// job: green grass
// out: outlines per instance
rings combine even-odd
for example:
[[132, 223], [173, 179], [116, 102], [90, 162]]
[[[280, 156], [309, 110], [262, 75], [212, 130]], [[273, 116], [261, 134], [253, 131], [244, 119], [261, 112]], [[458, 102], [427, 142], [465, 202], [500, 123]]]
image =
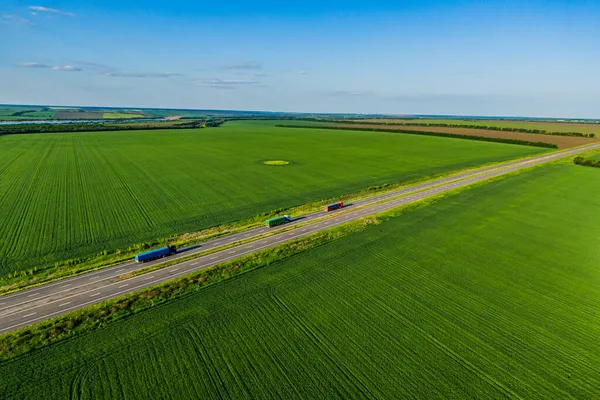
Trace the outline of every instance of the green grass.
[[[0, 106], [0, 121], [9, 121], [32, 120], [42, 120], [51, 119], [57, 114], [53, 111], [49, 111], [45, 108], [39, 107], [30, 107], [8, 106]], [[11, 115], [17, 112], [24, 114], [18, 115]]]
[[[193, 231], [250, 217], [263, 212], [355, 192], [373, 185], [405, 182], [476, 165], [540, 153], [545, 150], [530, 147], [398, 134], [277, 128], [263, 123], [237, 122], [210, 129], [11, 135], [0, 137], [0, 222], [0, 277], [12, 273], [50, 266], [56, 261], [81, 257], [177, 234]], [[264, 165], [264, 160], [290, 160], [290, 165], [280, 168]]]
[[597, 368], [600, 362], [600, 280], [597, 273], [600, 262], [600, 199], [595, 195], [600, 176], [591, 169], [564, 164], [544, 167], [481, 186], [291, 258], [81, 336], [0, 364], [0, 392], [7, 397], [38, 398], [268, 398], [464, 398], [595, 399], [600, 380]]
[[582, 124], [568, 123], [550, 122], [546, 121], [542, 122], [518, 121], [479, 120], [440, 119], [400, 119], [396, 120], [390, 119], [367, 121], [375, 123], [379, 122], [382, 123], [386, 121], [392, 123], [397, 123], [434, 124], [468, 125], [473, 126], [485, 126], [505, 128], [530, 129], [537, 129], [544, 130], [548, 132], [576, 132], [588, 134], [593, 133], [600, 136], [600, 124]]
[[138, 118], [142, 118], [145, 116], [144, 115], [132, 113], [118, 112], [104, 112], [103, 115], [103, 119], [127, 119]]

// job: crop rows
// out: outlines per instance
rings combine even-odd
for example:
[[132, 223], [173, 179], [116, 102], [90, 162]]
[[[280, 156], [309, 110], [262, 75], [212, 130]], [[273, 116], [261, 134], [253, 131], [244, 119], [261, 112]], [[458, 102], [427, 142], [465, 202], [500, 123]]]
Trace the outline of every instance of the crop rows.
[[531, 130], [543, 130], [549, 132], [560, 132], [564, 133], [573, 132], [577, 132], [585, 134], [590, 134], [594, 133], [597, 137], [600, 136], [600, 124], [596, 123], [572, 123], [545, 121], [521, 121], [499, 120], [484, 120], [438, 119], [375, 119], [371, 120], [361, 120], [358, 122], [384, 123], [415, 124], [443, 124], [454, 125], [484, 126], [496, 128], [526, 129]]
[[[538, 153], [539, 149], [524, 147], [389, 134], [372, 134], [361, 132], [326, 132], [308, 129], [286, 130], [268, 124], [235, 122], [216, 129], [72, 133], [64, 134], [10, 135], [0, 137], [0, 221], [0, 276], [33, 268], [44, 268], [57, 261], [85, 256], [230, 222], [275, 209], [297, 205], [360, 190], [369, 186], [407, 181], [466, 167]], [[269, 159], [290, 161], [289, 165], [274, 168], [263, 163]]]
[[478, 187], [284, 261], [148, 311], [89, 334], [0, 364], [0, 391], [8, 397], [72, 398], [333, 398], [553, 398], [593, 399], [597, 396], [600, 379], [597, 368], [600, 361], [600, 283], [597, 278], [600, 229], [599, 198], [591, 196], [600, 182], [600, 176], [593, 170], [566, 164], [548, 166]]

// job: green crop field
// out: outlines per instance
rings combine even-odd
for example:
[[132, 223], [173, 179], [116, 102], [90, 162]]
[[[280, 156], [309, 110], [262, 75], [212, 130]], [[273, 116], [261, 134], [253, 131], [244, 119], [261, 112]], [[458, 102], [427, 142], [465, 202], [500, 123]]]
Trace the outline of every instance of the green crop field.
[[0, 364], [0, 392], [7, 398], [233, 398], [457, 398], [596, 399], [600, 385], [600, 273], [600, 199], [596, 194], [600, 176], [594, 169], [564, 164], [543, 167], [472, 189], [320, 247], [78, 337]]
[[586, 134], [593, 133], [600, 137], [600, 124], [571, 123], [551, 122], [512, 121], [498, 120], [475, 120], [441, 119], [375, 119], [371, 120], [364, 120], [372, 123], [382, 123], [423, 124], [444, 124], [459, 125], [482, 126], [505, 128], [530, 129], [535, 129], [544, 130], [548, 132], [577, 132]]
[[[34, 267], [41, 268], [59, 260], [80, 257], [180, 233], [194, 231], [256, 215], [263, 212], [357, 191], [373, 185], [404, 182], [479, 164], [536, 154], [546, 150], [531, 147], [399, 134], [276, 128], [272, 124], [237, 122], [209, 129], [14, 135], [0, 136], [0, 222], [0, 276]], [[286, 160], [290, 165], [274, 167], [263, 163], [269, 160]]]
[[104, 112], [102, 118], [105, 119], [127, 119], [138, 118], [142, 118], [145, 116], [138, 113], [115, 112], [114, 112]]
[[5, 106], [0, 106], [0, 121], [9, 121], [32, 120], [47, 120], [51, 119], [55, 116], [55, 112], [46, 108], [38, 107]]

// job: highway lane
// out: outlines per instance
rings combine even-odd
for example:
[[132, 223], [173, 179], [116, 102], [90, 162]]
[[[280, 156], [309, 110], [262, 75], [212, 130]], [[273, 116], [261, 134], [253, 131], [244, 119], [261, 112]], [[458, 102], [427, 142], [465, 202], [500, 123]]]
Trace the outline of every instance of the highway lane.
[[[331, 218], [317, 220], [326, 214], [321, 212], [311, 214], [277, 229], [262, 227], [204, 242], [201, 247], [195, 246], [185, 249], [181, 257], [231, 244], [262, 235], [267, 232], [276, 232], [273, 236], [264, 237], [188, 261], [180, 263], [128, 279], [119, 279], [124, 274], [156, 264], [152, 263], [140, 264], [130, 262], [113, 267], [85, 274], [4, 296], [0, 296], [0, 334], [89, 305], [200, 270], [264, 249], [293, 240], [354, 220], [394, 208], [441, 193], [530, 166], [551, 161], [595, 148], [600, 148], [600, 144], [586, 146], [538, 156], [525, 160], [511, 162], [449, 177], [355, 202], [352, 206], [333, 213]], [[158, 263], [173, 259], [161, 259]]]

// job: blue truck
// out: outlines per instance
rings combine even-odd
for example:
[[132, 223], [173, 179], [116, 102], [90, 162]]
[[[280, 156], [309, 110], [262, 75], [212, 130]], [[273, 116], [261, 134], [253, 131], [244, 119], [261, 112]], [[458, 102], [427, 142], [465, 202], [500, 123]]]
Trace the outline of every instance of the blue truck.
[[172, 245], [168, 245], [168, 246], [156, 249], [141, 253], [135, 256], [135, 262], [146, 262], [174, 254], [177, 252], [176, 246]]
[[333, 203], [325, 206], [324, 209], [327, 212], [339, 209], [344, 207], [343, 201], [342, 203], [341, 201], [339, 202]]

